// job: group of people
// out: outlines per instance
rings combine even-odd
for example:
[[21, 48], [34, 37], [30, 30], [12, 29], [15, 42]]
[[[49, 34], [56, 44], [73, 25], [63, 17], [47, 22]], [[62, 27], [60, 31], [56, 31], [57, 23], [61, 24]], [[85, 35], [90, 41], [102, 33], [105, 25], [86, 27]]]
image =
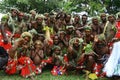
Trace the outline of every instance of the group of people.
[[[1, 33], [0, 38], [4, 40], [1, 40], [0, 45], [3, 51], [1, 51], [0, 56], [0, 67], [1, 69], [5, 68], [5, 72], [8, 74], [15, 74], [17, 73], [26, 78], [28, 77], [33, 78], [33, 75], [40, 74], [44, 71], [42, 70], [47, 68], [51, 69], [51, 73], [54, 75], [70, 74], [69, 73], [74, 70], [77, 73], [81, 73], [85, 70], [90, 71], [88, 72], [94, 73], [98, 76], [110, 76], [117, 75], [119, 76], [120, 74], [118, 70], [120, 70], [119, 66], [117, 67], [116, 67], [119, 62], [120, 58], [119, 57], [119, 51], [117, 53], [113, 50], [120, 50], [118, 48], [114, 49], [115, 47], [114, 43], [119, 43], [120, 35], [120, 12], [117, 16], [113, 15], [107, 15], [103, 12], [100, 16], [100, 18], [96, 17], [93, 17], [88, 23], [88, 15], [84, 14], [80, 17], [79, 15], [72, 15], [61, 11], [41, 14], [37, 13], [35, 10], [31, 10], [29, 13], [25, 13], [15, 8], [12, 8], [11, 11], [2, 17], [0, 26], [1, 28]], [[116, 65], [112, 64], [111, 63], [111, 57], [113, 58], [112, 56], [114, 56], [114, 59], [118, 56], [118, 58], [116, 62]], [[111, 65], [114, 65], [114, 68], [112, 74], [109, 74], [112, 72], [108, 72]], [[116, 53], [116, 55], [111, 55], [113, 54], [111, 53]], [[2, 52], [6, 54], [1, 55]], [[1, 60], [4, 58], [6, 60]]]

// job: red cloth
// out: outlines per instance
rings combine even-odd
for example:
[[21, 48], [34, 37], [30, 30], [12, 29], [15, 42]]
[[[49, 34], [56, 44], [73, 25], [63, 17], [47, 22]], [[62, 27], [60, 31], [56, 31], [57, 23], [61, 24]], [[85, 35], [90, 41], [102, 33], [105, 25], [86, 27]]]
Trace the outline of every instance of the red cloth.
[[58, 66], [54, 66], [52, 70], [51, 69], [51, 74], [55, 76], [59, 75], [63, 75], [65, 73], [66, 69], [65, 70], [63, 66], [59, 66], [58, 68]]
[[[4, 43], [2, 34], [0, 34], [0, 46], [2, 46], [5, 50], [9, 50], [12, 46], [10, 42], [9, 42], [6, 44]], [[12, 34], [10, 33], [12, 32], [6, 31], [6, 35], [9, 39], [10, 38]]]
[[95, 63], [94, 66], [93, 72], [99, 77], [101, 74], [102, 64]]
[[52, 57], [48, 57], [47, 59], [43, 60], [42, 59], [42, 63], [47, 63], [52, 64], [52, 60], [53, 61]]
[[116, 24], [117, 31], [115, 37], [116, 38], [120, 38], [120, 21], [117, 21]]
[[2, 46], [6, 51], [7, 49], [7, 51], [11, 49], [12, 47], [11, 43], [9, 43], [5, 44], [4, 42], [0, 42], [0, 46]]
[[35, 74], [36, 73], [37, 74], [41, 74], [42, 72], [42, 68], [43, 67], [39, 66], [37, 67], [36, 68]]
[[20, 35], [22, 34], [14, 34], [14, 36], [12, 37], [16, 38], [20, 38]]
[[6, 71], [4, 71], [8, 74], [15, 74], [17, 70], [16, 69], [17, 64], [17, 60], [12, 59], [10, 60], [9, 60], [7, 64]]
[[64, 56], [64, 62], [68, 63], [69, 59], [68, 61], [68, 58], [66, 53]]
[[21, 70], [21, 76], [26, 77], [30, 76], [30, 74], [31, 76], [33, 72], [34, 73], [36, 69], [36, 66], [34, 65], [32, 60], [28, 57], [23, 57], [23, 56], [18, 59], [19, 64], [23, 65], [24, 66]]

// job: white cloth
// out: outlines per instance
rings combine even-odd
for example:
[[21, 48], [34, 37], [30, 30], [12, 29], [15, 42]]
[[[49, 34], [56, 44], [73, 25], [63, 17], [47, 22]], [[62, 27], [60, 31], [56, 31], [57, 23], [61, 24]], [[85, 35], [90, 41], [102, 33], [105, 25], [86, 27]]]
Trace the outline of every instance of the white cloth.
[[[120, 40], [119, 42], [115, 42], [113, 45], [113, 49], [111, 54], [109, 58], [107, 64], [106, 62], [104, 69], [103, 67], [103, 72], [106, 72], [106, 74], [108, 77], [112, 77], [114, 75], [120, 76], [120, 68], [118, 67], [120, 64]], [[117, 74], [116, 72], [117, 69]]]

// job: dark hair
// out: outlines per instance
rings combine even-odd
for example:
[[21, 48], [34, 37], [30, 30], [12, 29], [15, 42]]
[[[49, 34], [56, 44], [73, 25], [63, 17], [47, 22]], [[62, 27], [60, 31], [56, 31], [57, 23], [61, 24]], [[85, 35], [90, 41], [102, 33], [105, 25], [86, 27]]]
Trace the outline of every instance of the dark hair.
[[81, 15], [84, 16], [89, 17], [85, 14]]

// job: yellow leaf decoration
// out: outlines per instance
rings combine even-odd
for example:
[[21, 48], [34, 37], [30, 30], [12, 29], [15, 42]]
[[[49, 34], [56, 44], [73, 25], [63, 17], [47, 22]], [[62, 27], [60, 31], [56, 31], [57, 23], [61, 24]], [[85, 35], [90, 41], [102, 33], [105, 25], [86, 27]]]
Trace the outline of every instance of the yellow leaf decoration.
[[94, 80], [98, 79], [97, 75], [95, 73], [91, 73], [90, 72], [89, 77], [91, 80]]
[[53, 28], [46, 26], [44, 26], [43, 30], [45, 31], [49, 30], [52, 35], [53, 33]]
[[86, 70], [82, 70], [87, 74], [91, 73], [89, 72], [91, 71]]
[[51, 29], [47, 26], [46, 26], [42, 29], [44, 30], [46, 30], [44, 31]]

